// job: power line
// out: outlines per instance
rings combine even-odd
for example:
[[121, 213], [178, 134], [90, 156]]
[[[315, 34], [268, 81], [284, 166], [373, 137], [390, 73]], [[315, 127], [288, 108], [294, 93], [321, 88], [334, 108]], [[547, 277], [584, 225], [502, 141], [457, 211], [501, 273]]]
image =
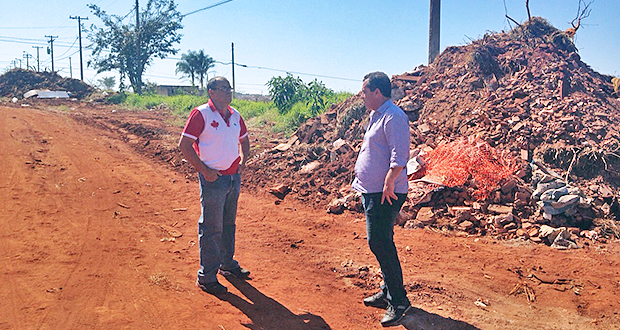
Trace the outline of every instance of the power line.
[[359, 82], [360, 80], [359, 79], [355, 79], [339, 77], [323, 75], [307, 73], [278, 69], [270, 68], [266, 67], [254, 66], [239, 64], [236, 63], [237, 66], [241, 66], [242, 67], [260, 69], [281, 72], [294, 74], [311, 76], [316, 77], [333, 79], [351, 81]]
[[212, 8], [232, 1], [234, 0], [224, 0], [209, 6], [191, 12], [183, 15], [181, 16], [184, 17], [194, 14], [198, 12]]
[[79, 52], [79, 50], [75, 50], [74, 52], [66, 56], [64, 56], [68, 51], [63, 54], [64, 57], [57, 58], [56, 61], [59, 61], [69, 58]]
[[[302, 75], [315, 77], [332, 79], [350, 81], [359, 82], [359, 79], [355, 79], [339, 77], [324, 75], [308, 73], [294, 71], [288, 70], [271, 68], [267, 67], [259, 66], [255, 66], [237, 63], [235, 63], [235, 66], [254, 69], [259, 69], [287, 73]], [[227, 62], [216, 60], [214, 60], [214, 63], [225, 65], [232, 65], [231, 61]], [[167, 57], [166, 60], [182, 60], [181, 58], [171, 57]]]
[[120, 17], [120, 21], [122, 21], [126, 18], [136, 10], [135, 6], [134, 8], [124, 16], [121, 19]]
[[56, 27], [0, 27], [0, 29], [37, 29], [43, 29], [60, 28], [73, 28], [70, 26], [60, 26]]
[[61, 58], [70, 51], [78, 40], [78, 37], [76, 37], [76, 38], [72, 45], [70, 46], [69, 47], [63, 54], [59, 56], [59, 60], [63, 59], [65, 58]]
[[[20, 37], [18, 37], [0, 36], [0, 41], [5, 42], [21, 43], [36, 44], [47, 44], [47, 41], [42, 39], [18, 38]], [[70, 47], [68, 42], [66, 43], [58, 42], [57, 46]]]

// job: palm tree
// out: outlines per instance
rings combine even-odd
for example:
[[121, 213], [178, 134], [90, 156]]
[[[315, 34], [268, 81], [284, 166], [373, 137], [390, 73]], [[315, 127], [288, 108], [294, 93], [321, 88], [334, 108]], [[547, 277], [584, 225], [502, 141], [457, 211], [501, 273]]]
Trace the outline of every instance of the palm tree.
[[215, 61], [212, 57], [204, 53], [204, 50], [194, 51], [189, 50], [187, 54], [183, 54], [180, 61], [176, 63], [176, 68], [175, 73], [181, 73], [185, 76], [190, 78], [193, 87], [195, 87], [195, 80], [198, 76], [200, 83], [200, 87], [204, 90], [204, 83], [206, 79], [208, 82], [208, 71], [214, 67]]
[[195, 78], [197, 73], [196, 66], [197, 53], [193, 51], [189, 50], [187, 54], [182, 54], [180, 61], [176, 63], [176, 67], [175, 74], [180, 73], [185, 77], [189, 77], [191, 81], [193, 87], [195, 87]]
[[199, 77], [200, 83], [201, 88], [204, 89], [204, 80], [208, 81], [208, 70], [214, 67], [215, 62], [211, 56], [205, 54], [203, 50], [201, 50], [196, 53], [196, 73]]

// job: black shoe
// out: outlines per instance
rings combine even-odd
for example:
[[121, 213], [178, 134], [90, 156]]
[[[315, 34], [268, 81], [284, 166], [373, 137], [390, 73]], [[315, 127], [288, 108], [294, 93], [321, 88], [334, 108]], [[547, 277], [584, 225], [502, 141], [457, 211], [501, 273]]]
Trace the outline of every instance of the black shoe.
[[385, 309], [387, 308], [389, 303], [384, 292], [383, 291], [379, 291], [379, 292], [371, 296], [364, 298], [363, 301], [365, 306], [374, 307], [378, 308]]
[[245, 280], [250, 278], [250, 271], [246, 269], [240, 268], [242, 267], [238, 267], [230, 270], [220, 269], [219, 268], [219, 273], [224, 276], [232, 276], [230, 275], [237, 277], [237, 278]]
[[388, 305], [386, 313], [381, 321], [382, 326], [387, 327], [399, 325], [403, 317], [411, 308], [411, 304], [394, 306], [388, 303]]
[[196, 282], [196, 285], [205, 292], [206, 292], [213, 295], [220, 295], [228, 293], [228, 289], [217, 281], [216, 282], [212, 282], [203, 284], [199, 282]]

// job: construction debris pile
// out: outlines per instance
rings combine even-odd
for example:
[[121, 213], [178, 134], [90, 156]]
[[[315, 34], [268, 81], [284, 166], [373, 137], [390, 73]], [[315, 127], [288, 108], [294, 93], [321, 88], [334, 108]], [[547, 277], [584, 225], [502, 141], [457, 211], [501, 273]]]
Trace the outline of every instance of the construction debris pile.
[[[614, 92], [612, 77], [597, 73], [581, 60], [570, 37], [541, 18], [534, 18], [513, 31], [488, 34], [466, 46], [449, 47], [430, 65], [393, 77], [393, 99], [409, 115], [411, 126], [410, 192], [400, 217], [400, 224], [406, 227], [428, 227], [436, 230], [495, 236], [508, 239], [519, 237], [561, 248], [576, 247], [575, 241], [620, 237], [618, 194], [620, 183], [620, 102]], [[353, 168], [364, 130], [366, 110], [359, 94], [302, 125], [290, 140], [274, 142], [274, 147], [253, 157], [248, 164], [246, 185], [267, 189], [280, 198], [288, 195], [337, 214], [345, 210], [362, 211], [358, 196], [349, 190], [353, 177]], [[503, 173], [486, 168], [487, 178], [494, 172], [493, 186], [481, 190], [481, 180], [477, 178], [471, 165], [460, 168], [444, 152], [451, 148], [461, 153], [469, 147], [470, 164], [483, 161], [502, 165]], [[437, 170], [428, 172], [428, 164], [439, 158], [438, 150], [444, 150], [443, 174]], [[458, 169], [461, 181], [448, 180]]]
[[0, 76], [0, 96], [10, 98], [14, 97], [20, 99], [24, 98], [24, 94], [32, 90], [66, 91], [71, 93], [72, 97], [82, 99], [90, 95], [94, 90], [94, 88], [83, 82], [77, 79], [64, 78], [56, 73], [46, 72], [37, 72], [29, 70], [19, 69], [13, 69]]

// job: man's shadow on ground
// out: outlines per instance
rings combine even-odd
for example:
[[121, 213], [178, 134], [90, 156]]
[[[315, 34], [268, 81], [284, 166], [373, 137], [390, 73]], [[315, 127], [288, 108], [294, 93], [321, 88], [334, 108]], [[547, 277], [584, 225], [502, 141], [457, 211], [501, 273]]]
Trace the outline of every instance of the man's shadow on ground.
[[242, 324], [246, 327], [253, 330], [274, 329], [288, 330], [317, 329], [326, 330], [332, 328], [321, 317], [310, 313], [306, 313], [298, 315], [295, 314], [275, 300], [263, 294], [246, 281], [229, 276], [226, 279], [243, 294], [248, 300], [238, 296], [230, 292], [219, 297], [222, 301], [226, 301], [241, 311], [252, 320], [252, 324]]
[[[248, 300], [230, 292], [219, 297], [222, 301], [226, 301], [241, 311], [252, 320], [252, 324], [243, 324], [246, 328], [254, 330], [272, 329], [301, 330], [312, 329], [330, 330], [331, 328], [322, 317], [309, 313], [297, 315], [292, 312], [275, 300], [263, 294], [249, 283], [228, 275], [227, 280], [245, 296]], [[408, 330], [481, 330], [476, 327], [467, 323], [433, 314], [417, 308], [413, 308], [402, 318], [401, 325]]]
[[427, 312], [421, 309], [413, 307], [402, 319], [401, 324], [403, 326], [408, 330], [480, 330], [479, 328], [464, 322], [447, 318]]

